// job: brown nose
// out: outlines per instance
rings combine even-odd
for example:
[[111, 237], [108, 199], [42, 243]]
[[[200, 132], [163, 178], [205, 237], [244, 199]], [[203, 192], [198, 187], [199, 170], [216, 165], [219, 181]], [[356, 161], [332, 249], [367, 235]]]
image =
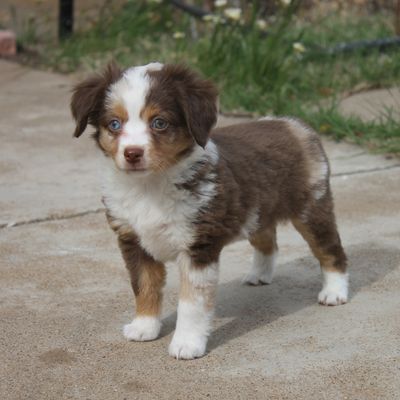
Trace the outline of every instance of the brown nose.
[[130, 146], [132, 147], [127, 147], [124, 151], [124, 156], [127, 162], [134, 164], [140, 162], [140, 161], [143, 156], [144, 152], [143, 148], [135, 146]]

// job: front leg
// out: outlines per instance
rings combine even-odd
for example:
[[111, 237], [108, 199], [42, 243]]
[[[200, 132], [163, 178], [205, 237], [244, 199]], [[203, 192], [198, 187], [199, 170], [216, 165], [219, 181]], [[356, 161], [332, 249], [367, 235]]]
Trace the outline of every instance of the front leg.
[[197, 265], [187, 254], [181, 254], [178, 260], [180, 271], [181, 282], [178, 309], [178, 314], [176, 328], [174, 335], [169, 347], [169, 351], [170, 355], [178, 359], [191, 359], [203, 356], [205, 354], [208, 337], [212, 328], [212, 324], [217, 283], [218, 283], [218, 261], [207, 265]]
[[166, 273], [164, 264], [156, 261], [142, 249], [137, 239], [133, 234], [128, 237], [119, 237], [119, 245], [128, 270], [130, 274], [131, 282], [135, 297], [136, 303], [136, 314], [132, 322], [124, 326], [123, 332], [125, 337], [129, 340], [138, 341], [147, 341], [156, 339], [160, 332], [161, 326], [161, 322], [160, 318], [162, 302], [162, 289], [165, 283], [165, 279]]

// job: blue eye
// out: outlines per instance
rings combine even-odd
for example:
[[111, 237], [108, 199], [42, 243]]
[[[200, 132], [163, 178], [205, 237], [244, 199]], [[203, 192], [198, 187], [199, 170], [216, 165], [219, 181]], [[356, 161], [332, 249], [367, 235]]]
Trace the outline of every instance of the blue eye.
[[121, 122], [119, 120], [115, 119], [112, 119], [108, 125], [109, 129], [113, 131], [119, 131], [121, 128]]
[[158, 118], [153, 119], [151, 123], [151, 128], [155, 129], [156, 130], [165, 130], [168, 126], [168, 122], [161, 118], [157, 117]]

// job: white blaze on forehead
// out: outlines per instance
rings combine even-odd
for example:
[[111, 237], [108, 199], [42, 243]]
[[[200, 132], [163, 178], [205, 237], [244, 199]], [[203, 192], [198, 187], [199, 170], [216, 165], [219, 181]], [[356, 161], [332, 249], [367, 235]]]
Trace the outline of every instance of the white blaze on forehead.
[[147, 123], [140, 118], [140, 113], [145, 104], [146, 97], [150, 88], [150, 78], [146, 72], [162, 69], [163, 65], [159, 63], [151, 63], [144, 66], [132, 67], [125, 71], [121, 79], [112, 85], [107, 95], [106, 103], [111, 106], [113, 104], [122, 104], [125, 108], [128, 115], [128, 119], [123, 128], [123, 135], [121, 135], [119, 142], [119, 152], [123, 152], [126, 147], [132, 145], [145, 146], [149, 141], [149, 135], [147, 131]]

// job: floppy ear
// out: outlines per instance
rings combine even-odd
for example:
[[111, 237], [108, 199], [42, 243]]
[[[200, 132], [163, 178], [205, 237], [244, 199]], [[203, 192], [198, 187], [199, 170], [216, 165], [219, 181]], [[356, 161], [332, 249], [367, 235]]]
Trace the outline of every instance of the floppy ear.
[[108, 89], [110, 85], [119, 79], [122, 74], [121, 70], [114, 62], [110, 62], [102, 74], [97, 74], [88, 78], [74, 87], [71, 102], [71, 111], [76, 123], [76, 128], [74, 134], [75, 137], [79, 137], [84, 131], [88, 124], [95, 126], [97, 126], [102, 110], [107, 89]]
[[184, 87], [186, 94], [186, 100], [183, 102], [182, 107], [184, 111], [186, 123], [189, 131], [197, 143], [204, 148], [208, 140], [211, 128], [216, 124], [218, 111], [217, 108], [218, 92], [216, 87], [210, 80], [206, 80], [202, 78], [196, 73], [189, 71], [187, 78], [187, 82]]
[[211, 128], [216, 124], [218, 111], [217, 108], [218, 92], [216, 86], [209, 80], [204, 79], [197, 73], [182, 65], [169, 65], [165, 67], [172, 76], [177, 82], [176, 88], [178, 92], [177, 95], [178, 101], [183, 112], [185, 121], [189, 132], [194, 139], [200, 146], [204, 148], [208, 140]]

